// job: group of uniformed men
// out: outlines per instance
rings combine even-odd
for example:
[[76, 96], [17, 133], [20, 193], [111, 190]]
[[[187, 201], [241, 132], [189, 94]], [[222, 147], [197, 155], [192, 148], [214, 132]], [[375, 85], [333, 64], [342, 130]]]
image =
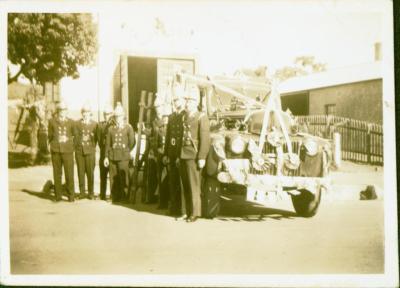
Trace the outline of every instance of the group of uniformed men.
[[[118, 104], [113, 112], [111, 107], [104, 110], [104, 121], [97, 124], [91, 117], [90, 107], [85, 106], [81, 109], [82, 119], [75, 121], [67, 118], [67, 106], [61, 101], [57, 107], [57, 115], [49, 121], [48, 133], [53, 169], [55, 197], [56, 202], [61, 201], [62, 191], [62, 167], [64, 170], [69, 202], [74, 202], [74, 152], [78, 173], [80, 198], [94, 199], [94, 175], [96, 144], [100, 149], [100, 199], [106, 200], [107, 175], [109, 172], [112, 203], [129, 200], [129, 194], [132, 184], [129, 171], [129, 162], [133, 157], [132, 150], [135, 145], [135, 134], [131, 125], [126, 122], [123, 108]], [[205, 164], [205, 160], [210, 146], [208, 117], [204, 113], [199, 111], [199, 92], [197, 87], [193, 87], [188, 91], [181, 89], [176, 89], [172, 99], [173, 111], [168, 117], [168, 121], [161, 121], [160, 117], [154, 120], [152, 138], [159, 133], [154, 151], [157, 166], [155, 178], [157, 182], [159, 208], [168, 210], [167, 214], [191, 222], [196, 221], [201, 215], [201, 171]], [[167, 171], [167, 177], [162, 177], [163, 172]], [[85, 177], [88, 183], [86, 195]], [[166, 185], [161, 184], [166, 179]]]

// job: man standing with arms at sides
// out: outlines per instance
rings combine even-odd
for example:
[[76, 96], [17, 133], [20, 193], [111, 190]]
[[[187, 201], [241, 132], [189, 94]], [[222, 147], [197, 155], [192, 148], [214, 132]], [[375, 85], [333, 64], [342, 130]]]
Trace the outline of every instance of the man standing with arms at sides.
[[100, 150], [100, 158], [99, 162], [100, 174], [100, 200], [106, 200], [107, 181], [107, 177], [109, 172], [109, 168], [104, 166], [105, 155], [106, 137], [109, 127], [116, 124], [113, 118], [113, 112], [112, 107], [108, 105], [105, 108], [103, 112], [104, 120], [98, 124], [97, 135], [98, 143]]
[[187, 219], [188, 222], [195, 222], [201, 215], [201, 170], [205, 165], [205, 160], [209, 151], [210, 141], [210, 129], [208, 117], [205, 113], [199, 111], [198, 109], [200, 97], [200, 93], [197, 86], [192, 86], [186, 98], [185, 111], [182, 118], [183, 125], [182, 146], [180, 156], [180, 163], [179, 167], [183, 185], [185, 202]]
[[176, 86], [173, 92], [173, 113], [169, 116], [168, 120], [165, 145], [165, 155], [163, 160], [166, 165], [168, 165], [168, 180], [170, 196], [170, 202], [168, 214], [172, 216], [179, 217], [185, 212], [182, 211], [181, 182], [178, 163], [182, 144], [182, 134], [183, 128], [182, 123], [182, 119], [184, 108], [184, 93], [181, 86]]
[[67, 107], [64, 102], [60, 102], [57, 106], [57, 113], [55, 117], [49, 121], [48, 128], [48, 138], [50, 147], [53, 170], [53, 174], [55, 190], [55, 202], [61, 201], [62, 197], [62, 170], [64, 166], [65, 178], [69, 201], [73, 203], [75, 194], [74, 187], [74, 161], [73, 157], [74, 147], [74, 123], [72, 119], [67, 118]]
[[131, 151], [135, 145], [135, 135], [132, 126], [125, 121], [123, 106], [117, 104], [117, 106], [114, 111], [115, 122], [116, 122], [115, 126], [110, 126], [107, 133], [106, 140], [104, 166], [109, 167], [110, 179], [110, 187], [113, 203], [124, 201], [129, 201], [129, 197], [128, 193], [129, 189], [129, 161], [131, 158]]
[[159, 198], [159, 204], [157, 209], [168, 209], [169, 195], [168, 181], [165, 164], [163, 160], [164, 153], [165, 149], [165, 142], [166, 132], [168, 117], [165, 112], [166, 112], [165, 98], [164, 95], [158, 95], [154, 102], [154, 107], [156, 114], [156, 118], [153, 120], [152, 125], [153, 133], [152, 137], [153, 145], [153, 153], [154, 153], [157, 165], [157, 174], [156, 172], [157, 182], [158, 186], [157, 187]]
[[[75, 157], [77, 165], [78, 175], [80, 194], [80, 199], [87, 198], [91, 200], [94, 198], [94, 177], [95, 159], [95, 155], [97, 140], [97, 123], [91, 119], [92, 113], [90, 108], [88, 105], [84, 105], [81, 110], [82, 115], [82, 119], [76, 122], [75, 137]], [[85, 182], [85, 177], [87, 177], [88, 187], [88, 197], [85, 192], [86, 187]]]

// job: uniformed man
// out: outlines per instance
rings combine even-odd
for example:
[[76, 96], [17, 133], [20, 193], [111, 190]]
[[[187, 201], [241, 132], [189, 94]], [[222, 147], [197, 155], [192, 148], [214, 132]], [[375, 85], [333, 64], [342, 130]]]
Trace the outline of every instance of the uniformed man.
[[157, 140], [153, 133], [153, 122], [149, 123], [146, 123], [144, 133], [147, 139], [149, 139], [146, 143], [145, 153], [146, 157], [146, 164], [143, 176], [144, 178], [146, 190], [145, 191], [146, 194], [144, 199], [146, 204], [150, 204], [157, 203], [157, 199], [156, 192], [158, 184], [156, 180], [157, 180], [157, 160], [156, 156], [157, 144]]
[[[76, 122], [75, 139], [75, 157], [77, 165], [79, 185], [80, 195], [79, 199], [89, 198], [91, 201], [94, 197], [94, 179], [95, 157], [96, 148], [97, 140], [97, 123], [91, 119], [92, 113], [90, 108], [88, 105], [84, 105], [81, 110], [82, 115], [82, 119]], [[85, 182], [85, 177], [87, 177], [88, 187], [88, 197], [85, 192], [86, 187]]]
[[74, 160], [73, 156], [74, 148], [74, 123], [72, 119], [67, 118], [67, 107], [64, 102], [60, 102], [57, 107], [57, 116], [49, 121], [48, 128], [48, 138], [50, 146], [51, 156], [53, 168], [53, 174], [55, 190], [55, 201], [58, 202], [62, 200], [62, 168], [64, 167], [65, 178], [69, 201], [74, 202]]
[[185, 109], [182, 120], [183, 124], [182, 146], [180, 156], [180, 165], [179, 165], [184, 193], [187, 219], [188, 222], [195, 222], [201, 215], [201, 170], [205, 165], [205, 160], [209, 150], [210, 143], [210, 139], [209, 135], [210, 131], [209, 121], [206, 114], [198, 111], [199, 100], [200, 96], [198, 86], [193, 86], [189, 91], [186, 98]]
[[128, 201], [129, 181], [129, 162], [132, 157], [131, 152], [135, 145], [135, 137], [133, 129], [131, 125], [125, 122], [123, 106], [117, 105], [114, 111], [115, 122], [115, 126], [110, 126], [107, 133], [106, 140], [105, 155], [104, 166], [109, 167], [110, 179], [110, 187], [113, 203], [124, 201]]
[[106, 196], [107, 178], [109, 171], [109, 167], [105, 167], [104, 164], [105, 154], [106, 138], [107, 132], [110, 126], [114, 125], [113, 112], [112, 107], [108, 105], [105, 108], [103, 112], [104, 120], [98, 124], [97, 135], [98, 143], [100, 150], [100, 158], [99, 162], [100, 176], [100, 200], [106, 200]]
[[167, 209], [169, 201], [169, 195], [168, 180], [167, 175], [166, 166], [163, 160], [165, 145], [166, 130], [167, 126], [168, 116], [164, 112], [163, 100], [157, 99], [154, 103], [154, 107], [156, 112], [156, 117], [153, 121], [152, 125], [153, 125], [152, 137], [153, 145], [153, 150], [155, 155], [157, 166], [157, 186], [159, 197], [159, 202], [158, 209]]
[[181, 182], [178, 164], [181, 149], [182, 139], [182, 133], [183, 129], [182, 120], [184, 108], [184, 98], [182, 87], [175, 87], [173, 95], [173, 104], [174, 112], [169, 116], [168, 121], [166, 134], [164, 163], [168, 165], [168, 179], [170, 199], [169, 211], [169, 215], [179, 217], [185, 213], [182, 209]]

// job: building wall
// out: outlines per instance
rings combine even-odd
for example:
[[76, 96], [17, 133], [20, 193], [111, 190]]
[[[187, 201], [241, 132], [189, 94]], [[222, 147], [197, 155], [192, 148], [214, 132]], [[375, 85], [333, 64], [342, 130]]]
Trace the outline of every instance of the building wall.
[[366, 81], [312, 90], [309, 93], [309, 115], [322, 115], [326, 113], [326, 105], [332, 104], [336, 104], [336, 115], [376, 123], [382, 123], [382, 80], [369, 80], [371, 81]]

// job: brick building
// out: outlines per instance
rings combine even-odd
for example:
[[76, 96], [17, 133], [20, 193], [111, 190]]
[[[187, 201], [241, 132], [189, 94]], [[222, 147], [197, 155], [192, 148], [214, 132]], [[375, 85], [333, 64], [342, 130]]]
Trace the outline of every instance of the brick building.
[[281, 83], [280, 90], [283, 110], [289, 108], [294, 115], [325, 115], [329, 114], [382, 124], [382, 82], [381, 61], [374, 62], [341, 68], [289, 79]]

